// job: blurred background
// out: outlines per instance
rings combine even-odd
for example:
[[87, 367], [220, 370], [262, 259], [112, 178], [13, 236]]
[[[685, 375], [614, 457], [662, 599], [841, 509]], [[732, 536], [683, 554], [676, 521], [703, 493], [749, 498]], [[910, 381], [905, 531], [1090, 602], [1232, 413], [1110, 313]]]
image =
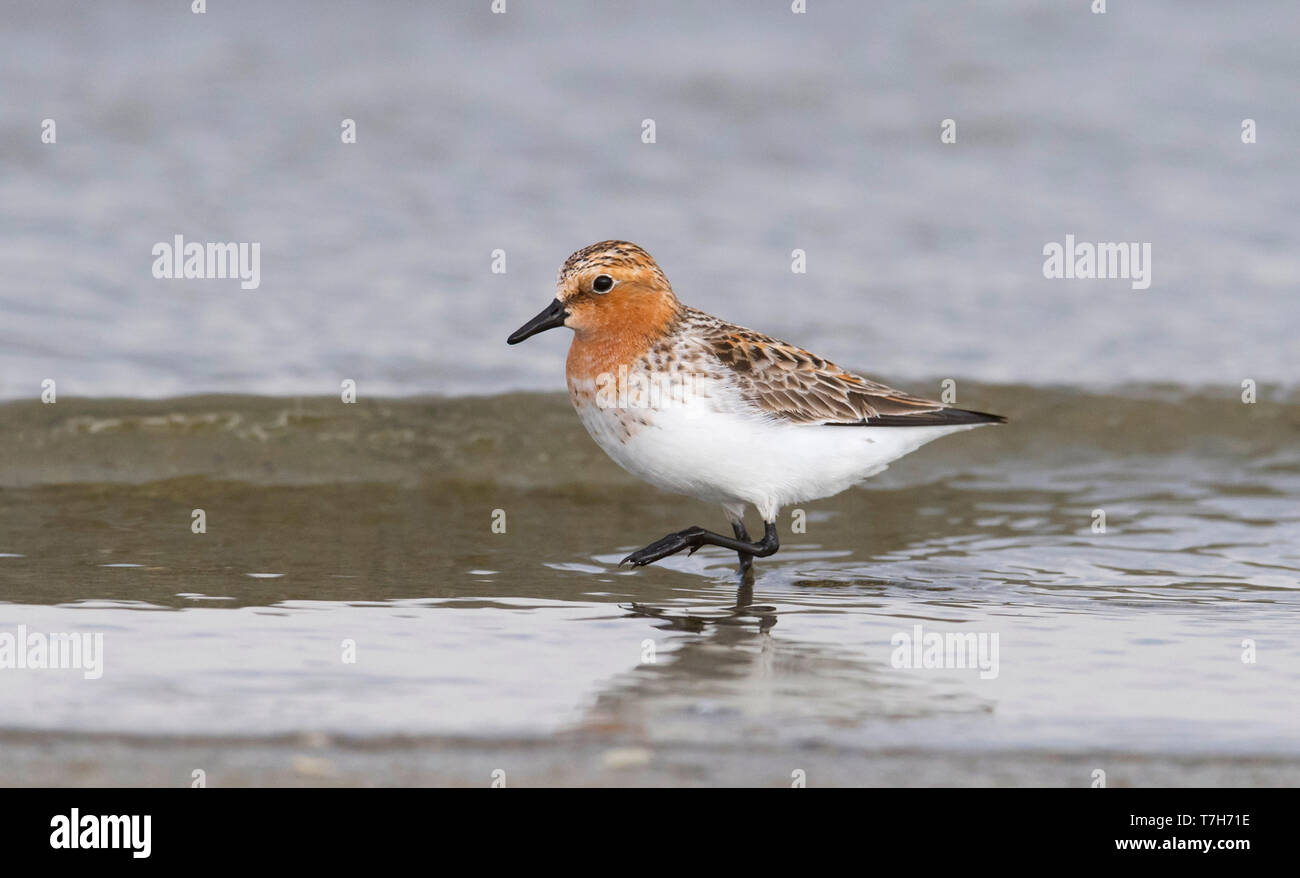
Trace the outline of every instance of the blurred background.
[[[1294, 2], [1123, 2], [1096, 16], [1085, 2], [867, 4], [817, 0], [800, 16], [785, 2], [510, 2], [501, 16], [488, 3], [212, 3], [198, 16], [185, 4], [3, 2], [6, 50], [0, 56], [0, 396], [33, 397], [48, 376], [68, 395], [154, 397], [212, 391], [336, 395], [341, 378], [356, 379], [361, 394], [471, 393], [560, 388], [564, 343], [558, 335], [510, 350], [503, 337], [551, 298], [556, 268], [577, 247], [614, 236], [639, 242], [660, 260], [682, 300], [892, 381], [948, 376], [998, 382], [1108, 384], [1138, 380], [1200, 385], [1295, 379], [1300, 249], [1296, 222], [1300, 9]], [[180, 233], [189, 241], [261, 242], [262, 286], [246, 292], [234, 281], [154, 280], [151, 247]], [[1044, 280], [1042, 247], [1071, 233], [1080, 241], [1151, 242], [1154, 282]], [[42, 119], [57, 121], [57, 145], [40, 143]], [[807, 251], [807, 275], [790, 273], [792, 249]], [[940, 144], [940, 122], [955, 119], [957, 143]], [[1255, 118], [1259, 142], [1242, 144], [1241, 123]], [[342, 119], [356, 120], [357, 143], [340, 142]], [[507, 274], [491, 274], [491, 252], [506, 251]], [[645, 118], [656, 120], [656, 143], [640, 141]]]

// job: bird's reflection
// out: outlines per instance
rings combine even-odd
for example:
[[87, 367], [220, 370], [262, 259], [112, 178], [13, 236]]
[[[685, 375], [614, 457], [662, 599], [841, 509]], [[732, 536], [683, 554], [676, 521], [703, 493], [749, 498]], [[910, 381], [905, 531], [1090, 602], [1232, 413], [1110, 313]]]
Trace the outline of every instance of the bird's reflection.
[[743, 626], [756, 625], [758, 632], [767, 632], [777, 623], [776, 607], [769, 605], [753, 604], [754, 580], [752, 569], [746, 569], [738, 588], [735, 604], [715, 610], [710, 609], [674, 610], [635, 603], [624, 605], [630, 616], [653, 618], [663, 623], [659, 627], [668, 630], [704, 631], [710, 624], [720, 626]]

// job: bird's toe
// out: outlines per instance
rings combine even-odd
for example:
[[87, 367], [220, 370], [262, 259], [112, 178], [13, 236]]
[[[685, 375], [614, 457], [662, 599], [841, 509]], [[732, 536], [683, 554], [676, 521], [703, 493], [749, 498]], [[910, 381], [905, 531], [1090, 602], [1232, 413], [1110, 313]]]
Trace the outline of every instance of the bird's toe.
[[680, 533], [672, 533], [628, 555], [620, 564], [630, 564], [634, 566], [644, 566], [688, 548], [697, 548], [684, 536]]

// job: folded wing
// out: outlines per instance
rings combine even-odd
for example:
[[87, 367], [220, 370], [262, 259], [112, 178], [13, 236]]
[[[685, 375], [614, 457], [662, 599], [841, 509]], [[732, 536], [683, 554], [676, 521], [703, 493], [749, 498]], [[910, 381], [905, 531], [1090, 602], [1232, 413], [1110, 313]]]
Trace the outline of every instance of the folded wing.
[[711, 319], [695, 330], [719, 362], [726, 367], [745, 400], [773, 418], [801, 424], [836, 426], [938, 426], [1006, 422], [1001, 416], [950, 407], [939, 402], [917, 397], [852, 373], [805, 350], [766, 335]]

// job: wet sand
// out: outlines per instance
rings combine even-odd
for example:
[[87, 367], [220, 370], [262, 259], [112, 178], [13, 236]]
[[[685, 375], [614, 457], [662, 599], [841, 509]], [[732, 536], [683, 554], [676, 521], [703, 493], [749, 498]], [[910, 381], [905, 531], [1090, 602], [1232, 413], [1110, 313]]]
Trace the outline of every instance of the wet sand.
[[194, 770], [201, 769], [208, 787], [488, 787], [496, 783], [511, 787], [787, 787], [796, 782], [792, 773], [801, 770], [807, 787], [1092, 787], [1095, 770], [1105, 770], [1106, 787], [1300, 787], [1300, 760], [1275, 757], [1206, 757], [1084, 752], [884, 750], [859, 751], [830, 748], [777, 749], [724, 742], [712, 747], [699, 745], [647, 748], [633, 740], [603, 739], [521, 740], [432, 739], [416, 741], [363, 741], [351, 746], [320, 737], [278, 741], [86, 738], [41, 735], [6, 738], [0, 753], [0, 786], [67, 787], [185, 787], [194, 784]]

